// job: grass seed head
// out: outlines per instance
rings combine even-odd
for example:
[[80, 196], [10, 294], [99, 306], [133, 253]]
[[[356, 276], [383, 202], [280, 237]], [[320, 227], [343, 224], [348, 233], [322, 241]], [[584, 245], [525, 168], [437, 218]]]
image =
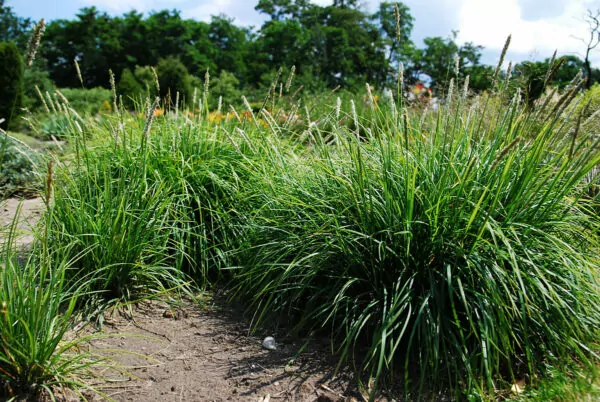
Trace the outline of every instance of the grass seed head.
[[454, 56], [455, 69], [454, 70], [456, 76], [458, 77], [460, 72], [460, 59], [458, 54], [457, 52]]
[[404, 82], [404, 64], [402, 63], [400, 63], [398, 74], [398, 86], [401, 87], [403, 86]]
[[395, 18], [396, 30], [396, 39], [400, 44], [401, 38], [401, 18], [399, 8], [397, 4], [395, 4], [394, 7]]
[[155, 116], [155, 111], [158, 107], [160, 102], [160, 98], [156, 97], [153, 103], [147, 102], [147, 113], [143, 134], [143, 138], [146, 139], [148, 138], [151, 128], [153, 120]]
[[160, 88], [159, 79], [155, 68], [151, 66], [151, 70], [154, 78], [154, 83], [156, 88], [157, 94], [160, 94]]
[[58, 112], [55, 106], [52, 98], [49, 92], [47, 91], [46, 90], [45, 94], [48, 101], [54, 113]]
[[351, 111], [355, 127], [356, 133], [358, 136], [359, 130], [359, 126], [358, 117], [354, 100], [351, 100], [350, 103], [351, 107]]
[[286, 83], [285, 88], [286, 92], [289, 92], [290, 88], [291, 88], [292, 82], [294, 78], [296, 68], [294, 64], [291, 68], [289, 76]]
[[82, 76], [79, 64], [78, 63], [77, 59], [74, 59], [74, 63], [76, 70], [77, 76], [82, 86], [84, 85], [83, 82]]
[[466, 98], [468, 94], [469, 87], [470, 75], [467, 75], [467, 77], [465, 79], [463, 87], [463, 98]]
[[46, 189], [45, 199], [46, 207], [49, 207], [52, 195], [53, 185], [53, 160], [49, 160], [47, 167], [46, 184]]
[[112, 70], [110, 68], [109, 71], [109, 80], [112, 93], [113, 97], [113, 102], [114, 110], [117, 111], [118, 107], [118, 101], [116, 89], [115, 76]]
[[25, 63], [27, 67], [31, 66], [35, 58], [35, 56], [40, 45], [42, 37], [46, 27], [45, 20], [41, 19], [34, 27], [32, 35], [29, 41], [27, 46], [26, 59], [26, 63]]
[[446, 100], [448, 108], [449, 108], [452, 100], [452, 97], [454, 89], [454, 78], [451, 78], [448, 89], [447, 98], [447, 100]]
[[56, 89], [55, 92], [63, 103], [64, 105], [68, 105], [69, 103], [68, 99], [64, 96], [60, 90]]
[[504, 62], [505, 57], [511, 41], [511, 35], [509, 35], [506, 40], [504, 46], [502, 50], [498, 64], [493, 75], [493, 78], [496, 79], [501, 69]]
[[206, 100], [208, 99], [210, 88], [210, 76], [209, 69], [207, 69], [205, 73], [204, 87], [203, 98], [204, 103], [206, 104]]
[[37, 85], [35, 85], [35, 89], [37, 94], [41, 101], [45, 111], [49, 114], [50, 112], [50, 110], [42, 93]]

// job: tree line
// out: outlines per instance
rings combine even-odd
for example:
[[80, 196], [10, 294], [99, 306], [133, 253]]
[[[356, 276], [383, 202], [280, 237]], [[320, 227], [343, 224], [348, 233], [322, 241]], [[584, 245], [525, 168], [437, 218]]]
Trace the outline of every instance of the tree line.
[[[255, 8], [267, 18], [259, 28], [239, 26], [226, 15], [213, 16], [209, 22], [184, 19], [178, 10], [166, 10], [144, 14], [134, 11], [117, 16], [112, 16], [93, 7], [84, 8], [72, 19], [59, 19], [48, 23], [36, 63], [29, 73], [29, 82], [50, 80], [58, 87], [77, 87], [81, 85], [74, 61], [78, 62], [84, 87], [109, 87], [109, 69], [123, 86], [136, 88], [151, 79], [147, 66], [162, 66], [162, 71], [180, 70], [189, 75], [181, 84], [187, 87], [196, 86], [208, 69], [212, 76], [223, 77], [247, 91], [269, 84], [279, 69], [295, 66], [296, 82], [313, 91], [341, 86], [350, 89], [363, 87], [366, 81], [380, 88], [394, 85], [401, 64], [408, 84], [424, 79], [434, 89], [444, 89], [453, 75], [457, 55], [462, 77], [469, 76], [472, 90], [479, 91], [489, 88], [493, 67], [481, 62], [483, 47], [470, 42], [458, 45], [455, 31], [447, 37], [429, 37], [424, 39], [424, 46], [419, 47], [411, 39], [414, 20], [408, 7], [400, 2], [381, 2], [375, 12], [369, 13], [362, 8], [357, 0], [336, 0], [329, 6], [316, 5], [307, 0], [259, 0]], [[34, 21], [18, 16], [0, 0], [0, 41], [13, 41], [23, 51]], [[586, 71], [584, 61], [575, 56], [566, 56], [553, 78], [553, 84], [564, 85], [580, 70]], [[542, 79], [550, 65], [550, 58], [544, 61], [520, 63], [512, 70], [531, 81], [527, 84], [533, 88], [536, 80]], [[591, 84], [600, 78], [599, 70], [593, 69], [588, 73]]]

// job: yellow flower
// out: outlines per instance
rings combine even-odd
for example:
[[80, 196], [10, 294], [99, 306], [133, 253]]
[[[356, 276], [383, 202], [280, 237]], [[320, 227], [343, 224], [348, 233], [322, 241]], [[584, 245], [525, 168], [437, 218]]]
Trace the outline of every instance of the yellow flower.
[[219, 124], [225, 117], [221, 112], [212, 112], [208, 114], [208, 121], [211, 123]]
[[110, 103], [108, 100], [104, 100], [99, 110], [99, 113], [108, 113], [112, 111], [112, 108]]
[[155, 109], [154, 112], [154, 117], [158, 117], [163, 115], [164, 114], [164, 110], [162, 109]]

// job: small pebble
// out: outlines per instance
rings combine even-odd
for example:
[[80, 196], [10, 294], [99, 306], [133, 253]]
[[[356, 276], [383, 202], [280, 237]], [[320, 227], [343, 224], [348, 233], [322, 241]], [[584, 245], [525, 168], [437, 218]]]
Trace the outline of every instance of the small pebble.
[[263, 340], [262, 347], [269, 350], [275, 350], [277, 349], [277, 345], [275, 339], [272, 337], [267, 337]]

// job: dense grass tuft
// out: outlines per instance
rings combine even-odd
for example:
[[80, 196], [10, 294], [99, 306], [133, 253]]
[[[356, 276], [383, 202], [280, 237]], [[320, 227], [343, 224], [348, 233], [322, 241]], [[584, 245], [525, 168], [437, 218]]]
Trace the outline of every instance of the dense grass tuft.
[[369, 386], [374, 391], [381, 376], [404, 383], [406, 392], [420, 394], [451, 389], [456, 395], [492, 394], [498, 387], [524, 375], [535, 376], [545, 363], [575, 355], [588, 363], [593, 356], [586, 345], [597, 340], [600, 321], [599, 303], [597, 216], [590, 211], [594, 201], [586, 197], [585, 177], [600, 161], [594, 136], [586, 134], [572, 141], [559, 118], [533, 118], [519, 102], [498, 103], [490, 118], [485, 106], [466, 106], [461, 99], [438, 112], [394, 122], [401, 113], [379, 114], [379, 127], [359, 138], [358, 131], [335, 127], [328, 145], [318, 139], [328, 136], [316, 132], [311, 157], [269, 159], [257, 178], [255, 208], [234, 280], [238, 297], [251, 299], [259, 325], [286, 317], [304, 333], [320, 329], [331, 331], [334, 350], [344, 358], [358, 359], [360, 368], [372, 379]]

